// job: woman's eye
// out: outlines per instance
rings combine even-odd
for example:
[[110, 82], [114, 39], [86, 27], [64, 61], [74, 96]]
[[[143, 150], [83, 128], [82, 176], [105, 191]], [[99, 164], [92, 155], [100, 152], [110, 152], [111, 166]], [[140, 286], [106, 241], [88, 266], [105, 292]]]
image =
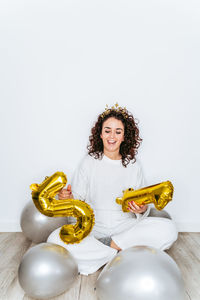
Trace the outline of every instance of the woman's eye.
[[[110, 131], [105, 131], [105, 133], [110, 133]], [[121, 132], [116, 132], [116, 134], [121, 134]]]

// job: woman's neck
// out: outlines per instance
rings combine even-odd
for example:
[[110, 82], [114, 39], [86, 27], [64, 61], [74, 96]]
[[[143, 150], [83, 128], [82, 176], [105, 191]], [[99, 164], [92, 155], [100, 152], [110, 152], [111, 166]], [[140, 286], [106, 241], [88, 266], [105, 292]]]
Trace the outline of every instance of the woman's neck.
[[104, 151], [104, 155], [113, 160], [120, 160], [121, 158], [121, 154], [117, 152], [118, 153], [114, 152], [110, 152]]

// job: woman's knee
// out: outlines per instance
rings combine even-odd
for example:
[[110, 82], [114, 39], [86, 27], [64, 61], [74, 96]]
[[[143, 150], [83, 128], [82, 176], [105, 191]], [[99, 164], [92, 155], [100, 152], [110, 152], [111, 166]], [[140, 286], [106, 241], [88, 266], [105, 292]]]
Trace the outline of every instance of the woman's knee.
[[174, 221], [169, 219], [165, 219], [163, 220], [162, 231], [162, 235], [164, 239], [165, 242], [162, 248], [162, 250], [164, 250], [170, 248], [175, 241], [177, 240], [178, 236], [178, 231]]

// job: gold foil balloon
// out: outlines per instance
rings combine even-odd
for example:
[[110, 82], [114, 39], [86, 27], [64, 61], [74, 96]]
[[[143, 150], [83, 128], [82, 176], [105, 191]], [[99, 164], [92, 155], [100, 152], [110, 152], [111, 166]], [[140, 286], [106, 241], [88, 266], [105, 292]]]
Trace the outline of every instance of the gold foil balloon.
[[153, 203], [158, 210], [162, 210], [168, 203], [168, 202], [172, 200], [173, 192], [173, 186], [171, 182], [170, 181], [166, 181], [161, 183], [150, 186], [136, 190], [132, 188], [130, 188], [122, 192], [124, 193], [122, 198], [118, 197], [116, 200], [117, 203], [122, 205], [122, 210], [125, 212], [129, 212], [128, 205], [129, 201], [134, 201], [136, 204], [141, 205], [146, 204]]
[[63, 241], [68, 244], [78, 243], [91, 232], [94, 224], [94, 214], [92, 209], [86, 202], [76, 199], [70, 199], [56, 200], [55, 195], [66, 185], [67, 181], [66, 175], [62, 172], [57, 172], [50, 177], [46, 177], [44, 181], [40, 184], [32, 184], [30, 187], [32, 191], [32, 198], [35, 205], [40, 212], [45, 215], [51, 217], [66, 217], [71, 216], [77, 219], [76, 225], [69, 224], [62, 226], [60, 232], [60, 236]]

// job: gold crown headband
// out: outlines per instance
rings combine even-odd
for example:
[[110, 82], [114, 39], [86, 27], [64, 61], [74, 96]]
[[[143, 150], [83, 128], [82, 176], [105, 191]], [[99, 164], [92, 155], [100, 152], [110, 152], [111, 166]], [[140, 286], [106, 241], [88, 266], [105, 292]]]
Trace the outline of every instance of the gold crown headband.
[[126, 107], [123, 108], [118, 105], [118, 103], [115, 104], [115, 105], [110, 108], [109, 109], [107, 103], [106, 106], [105, 111], [101, 114], [101, 118], [103, 118], [110, 113], [111, 110], [113, 110], [120, 113], [125, 117], [123, 118], [128, 118], [128, 115]]

